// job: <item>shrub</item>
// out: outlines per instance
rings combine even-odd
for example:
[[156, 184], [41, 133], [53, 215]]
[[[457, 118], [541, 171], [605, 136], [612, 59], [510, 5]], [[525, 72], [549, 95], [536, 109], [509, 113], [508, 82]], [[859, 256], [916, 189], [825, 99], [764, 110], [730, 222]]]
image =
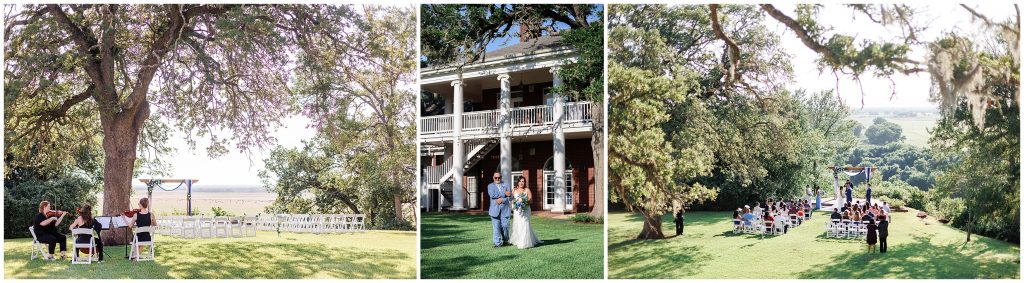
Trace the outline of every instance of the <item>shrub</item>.
[[587, 213], [578, 213], [572, 216], [571, 219], [572, 221], [578, 223], [602, 223], [603, 219], [599, 218]]
[[[18, 171], [5, 178], [4, 203], [4, 238], [30, 237], [27, 228], [38, 213], [38, 204], [44, 200], [49, 201], [53, 207], [59, 210], [70, 211], [76, 216], [75, 209], [85, 204], [89, 204], [96, 207], [96, 195], [100, 190], [100, 183], [85, 177], [76, 175], [59, 176], [49, 179], [42, 179], [34, 174], [23, 171]], [[75, 220], [70, 214], [62, 222], [57, 231], [68, 231], [67, 227]]]
[[234, 216], [234, 214], [229, 212], [229, 211], [224, 210], [222, 207], [212, 207], [211, 209], [213, 216], [217, 217], [220, 216]]

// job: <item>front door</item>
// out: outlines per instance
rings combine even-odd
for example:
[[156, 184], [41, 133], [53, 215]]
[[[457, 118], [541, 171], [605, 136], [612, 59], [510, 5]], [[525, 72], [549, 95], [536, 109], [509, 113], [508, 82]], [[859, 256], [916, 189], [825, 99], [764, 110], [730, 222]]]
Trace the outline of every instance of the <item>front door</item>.
[[[544, 171], [544, 209], [549, 210], [554, 206], [555, 200], [555, 171]], [[573, 203], [574, 203], [573, 197], [572, 170], [566, 170], [565, 175], [565, 209], [568, 211], [574, 209]]]

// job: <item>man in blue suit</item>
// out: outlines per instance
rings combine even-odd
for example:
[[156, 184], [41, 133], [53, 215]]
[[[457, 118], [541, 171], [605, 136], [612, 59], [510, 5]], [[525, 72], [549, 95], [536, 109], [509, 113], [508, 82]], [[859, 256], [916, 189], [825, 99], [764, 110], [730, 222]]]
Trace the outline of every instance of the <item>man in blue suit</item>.
[[489, 214], [492, 223], [493, 243], [495, 247], [501, 247], [508, 239], [509, 222], [511, 215], [510, 204], [509, 204], [511, 192], [508, 186], [502, 183], [502, 178], [500, 172], [493, 173], [493, 183], [488, 185], [488, 193], [490, 200]]

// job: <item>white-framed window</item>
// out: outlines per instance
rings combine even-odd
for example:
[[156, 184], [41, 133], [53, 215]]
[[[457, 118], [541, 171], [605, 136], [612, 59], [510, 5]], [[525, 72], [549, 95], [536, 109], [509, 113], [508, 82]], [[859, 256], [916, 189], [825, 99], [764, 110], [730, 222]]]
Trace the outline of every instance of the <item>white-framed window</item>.
[[[555, 172], [553, 166], [553, 157], [551, 157], [544, 163], [543, 174], [544, 178], [543, 182], [544, 196], [544, 209], [551, 209], [555, 202], [556, 193], [555, 190]], [[570, 162], [566, 161], [566, 167], [564, 172], [565, 182], [565, 194], [564, 198], [565, 204], [565, 209], [570, 210], [574, 209], [574, 202], [573, 193], [574, 189], [573, 182], [573, 167]]]

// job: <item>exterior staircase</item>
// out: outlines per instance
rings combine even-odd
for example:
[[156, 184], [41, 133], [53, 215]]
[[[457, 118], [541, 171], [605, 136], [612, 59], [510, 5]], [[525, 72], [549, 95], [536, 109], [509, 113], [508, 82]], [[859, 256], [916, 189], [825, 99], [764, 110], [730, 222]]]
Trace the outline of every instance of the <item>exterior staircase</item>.
[[[497, 139], [483, 139], [477, 140], [467, 141], [464, 145], [466, 161], [462, 169], [466, 170], [474, 166], [488, 154], [492, 150], [498, 145]], [[424, 182], [429, 185], [439, 185], [451, 182], [454, 175], [453, 164], [453, 155], [449, 155], [442, 164], [434, 166], [428, 166], [423, 171]], [[442, 191], [445, 191], [445, 186], [441, 185]], [[448, 193], [450, 194], [451, 190], [448, 184]]]

